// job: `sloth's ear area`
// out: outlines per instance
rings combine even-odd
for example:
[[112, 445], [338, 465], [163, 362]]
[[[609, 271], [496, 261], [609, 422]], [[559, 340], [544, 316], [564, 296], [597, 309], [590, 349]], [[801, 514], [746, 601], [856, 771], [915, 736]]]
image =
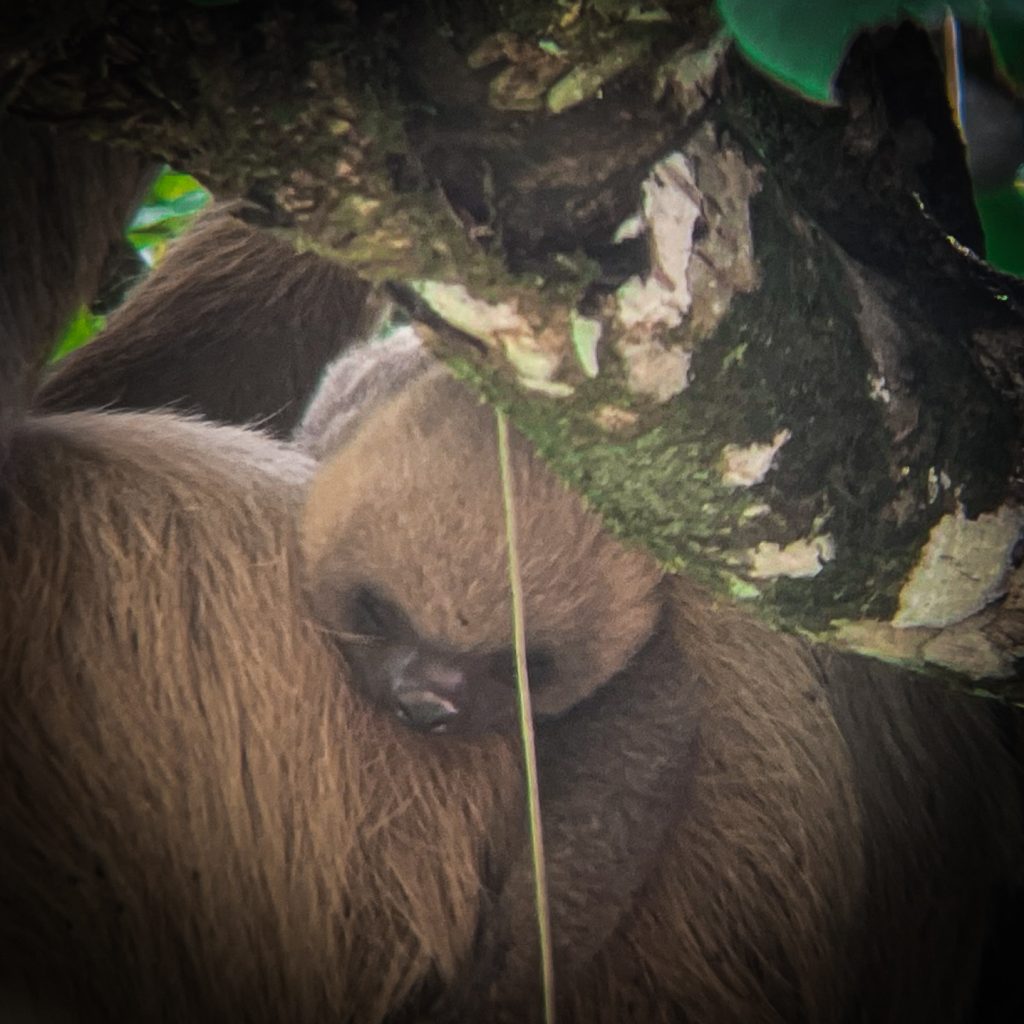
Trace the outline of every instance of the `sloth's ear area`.
[[293, 440], [300, 448], [320, 461], [344, 446], [374, 412], [391, 400], [412, 382], [439, 364], [423, 346], [413, 327], [402, 327], [383, 339], [371, 340], [351, 348], [329, 365], [293, 436]]

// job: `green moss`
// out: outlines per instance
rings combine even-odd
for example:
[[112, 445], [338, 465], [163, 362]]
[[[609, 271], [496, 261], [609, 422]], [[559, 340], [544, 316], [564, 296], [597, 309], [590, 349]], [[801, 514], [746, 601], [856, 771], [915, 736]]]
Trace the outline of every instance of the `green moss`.
[[[463, 363], [460, 372], [504, 408], [561, 477], [586, 497], [615, 532], [648, 548], [668, 568], [682, 571], [720, 592], [755, 602], [768, 620], [823, 633], [832, 617], [887, 619], [894, 609], [899, 588], [929, 530], [927, 516], [900, 518], [879, 514], [899, 497], [890, 469], [895, 457], [879, 403], [869, 396], [870, 365], [843, 284], [843, 270], [826, 249], [809, 276], [804, 247], [792, 244], [790, 225], [774, 219], [769, 208], [760, 212], [763, 260], [773, 268], [757, 294], [737, 297], [714, 335], [704, 340], [694, 355], [690, 387], [671, 402], [654, 410], [625, 391], [613, 360], [605, 359], [597, 380], [580, 382], [571, 398], [556, 402], [522, 394], [491, 371]], [[755, 580], [745, 576], [745, 553], [764, 540], [781, 544], [826, 534], [832, 537], [837, 557], [812, 578]], [[784, 427], [794, 433], [763, 482], [751, 488], [725, 486], [721, 478], [721, 451], [726, 444], [764, 443]], [[635, 435], [610, 435], [597, 426], [597, 412], [607, 404], [639, 415]], [[927, 467], [921, 465], [911, 486], [922, 490]], [[755, 503], [767, 507], [761, 516], [743, 515]]]
[[589, 500], [616, 534], [647, 547], [667, 568], [684, 569], [691, 575], [724, 590], [730, 575], [723, 562], [707, 558], [709, 549], [726, 550], [732, 526], [750, 498], [720, 484], [716, 470], [717, 448], [705, 437], [686, 403], [677, 403], [668, 417], [630, 438], [611, 437], [596, 425], [593, 415], [605, 403], [628, 408], [634, 400], [611, 376], [580, 385], [572, 399], [561, 402], [539, 399], [511, 389], [493, 370], [456, 359], [453, 370], [484, 393], [488, 399], [506, 410], [515, 424], [532, 441], [557, 474]]

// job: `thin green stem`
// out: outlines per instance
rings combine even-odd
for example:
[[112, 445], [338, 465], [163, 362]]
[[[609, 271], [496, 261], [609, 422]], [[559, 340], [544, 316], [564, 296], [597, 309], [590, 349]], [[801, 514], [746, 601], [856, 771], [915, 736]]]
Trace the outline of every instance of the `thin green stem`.
[[555, 1024], [555, 990], [552, 943], [537, 773], [535, 741], [526, 659], [525, 629], [512, 474], [507, 419], [502, 411], [496, 409], [498, 447], [512, 605], [519, 727], [523, 745], [529, 829], [541, 964], [541, 978], [545, 1024]]

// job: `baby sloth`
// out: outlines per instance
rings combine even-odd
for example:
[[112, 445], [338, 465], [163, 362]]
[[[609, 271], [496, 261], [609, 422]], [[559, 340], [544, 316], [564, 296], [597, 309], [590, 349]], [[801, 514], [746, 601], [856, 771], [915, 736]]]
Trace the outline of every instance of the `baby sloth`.
[[[515, 729], [516, 709], [511, 598], [494, 412], [425, 353], [411, 329], [346, 354], [329, 371], [296, 437], [319, 462], [301, 522], [307, 584], [317, 617], [336, 635], [357, 686], [376, 704], [417, 730], [463, 736]], [[521, 436], [511, 432], [510, 452], [525, 619], [528, 675], [535, 717], [552, 934], [560, 983], [588, 962], [615, 928], [650, 870], [666, 833], [678, 817], [691, 762], [699, 684], [681, 655], [668, 606], [668, 583], [651, 557], [622, 543], [603, 528], [597, 516], [544, 465]], [[523, 846], [504, 879], [464, 984], [431, 1018], [486, 1014], [486, 1019], [522, 1019], [538, 1005], [532, 870]]]
[[[662, 576], [648, 556], [621, 543], [545, 468], [522, 437], [511, 436], [511, 458], [531, 674], [558, 1011], [567, 1019], [658, 1020], [733, 1022], [967, 1021], [981, 956], [1006, 891], [1019, 891], [1019, 786], [991, 707], [947, 692], [899, 670], [776, 634], [680, 577]], [[410, 331], [345, 355], [331, 370], [299, 436], [317, 463], [302, 522], [309, 588], [322, 621], [338, 635], [355, 683], [386, 711], [428, 734], [427, 745], [475, 742], [461, 734], [507, 728], [513, 719], [510, 599], [494, 413], [426, 357]], [[496, 896], [479, 910], [475, 946], [437, 1000], [424, 990], [429, 1021], [533, 1021], [540, 1007], [532, 870], [524, 840], [489, 861]], [[649, 985], [659, 1001], [650, 1013], [642, 1005]]]
[[[303, 538], [316, 614], [336, 633], [357, 682], [370, 698], [416, 729], [457, 734], [473, 734], [515, 727], [515, 688], [511, 604], [494, 412], [425, 354], [412, 331], [401, 331], [389, 341], [364, 347], [335, 363], [300, 428], [299, 443], [321, 461], [304, 513]], [[647, 554], [627, 547], [604, 530], [598, 518], [542, 464], [522, 438], [513, 434], [511, 451], [528, 645], [527, 666], [535, 713], [542, 720], [562, 715], [623, 670], [651, 637], [659, 617], [661, 572]]]

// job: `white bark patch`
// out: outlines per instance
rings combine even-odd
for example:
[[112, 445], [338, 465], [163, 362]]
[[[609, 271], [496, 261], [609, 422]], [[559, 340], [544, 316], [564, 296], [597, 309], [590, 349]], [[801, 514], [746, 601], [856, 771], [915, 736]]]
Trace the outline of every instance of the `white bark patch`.
[[930, 504], [935, 502], [944, 491], [948, 491], [951, 485], [951, 479], [945, 471], [937, 472], [935, 467], [929, 467], [927, 478], [928, 500]]
[[575, 387], [562, 381], [548, 380], [520, 375], [519, 380], [524, 389], [558, 398], [569, 397], [575, 393]]
[[865, 655], [916, 668], [938, 665], [973, 679], [1006, 678], [1014, 675], [1014, 650], [1002, 651], [985, 632], [988, 625], [987, 613], [983, 612], [962, 623], [940, 630], [925, 627], [899, 628], [877, 620], [834, 620], [831, 638], [843, 646]]
[[750, 218], [751, 199], [760, 189], [760, 177], [757, 170], [748, 166], [739, 150], [721, 143], [710, 124], [705, 124], [692, 141], [692, 154], [706, 229], [695, 243], [688, 273], [689, 286], [694, 298], [687, 327], [690, 348], [716, 330], [736, 294], [749, 292], [757, 286], [760, 276], [754, 257]]
[[749, 487], [762, 482], [772, 467], [777, 453], [792, 436], [788, 428], [777, 432], [770, 443], [754, 444], [748, 446], [726, 445], [722, 451], [722, 482], [729, 487]]
[[642, 326], [649, 329], [659, 325], [670, 328], [678, 326], [690, 308], [692, 300], [687, 274], [693, 251], [693, 232], [701, 213], [696, 180], [691, 166], [683, 154], [676, 152], [658, 162], [643, 186], [642, 217], [650, 240], [651, 272], [644, 281], [637, 275], [626, 281], [617, 292], [619, 320], [626, 329]]
[[636, 412], [611, 405], [602, 405], [593, 416], [594, 420], [601, 429], [609, 433], [625, 433], [634, 429], [639, 421], [639, 416]]
[[613, 241], [618, 244], [629, 239], [637, 238], [642, 236], [646, 230], [643, 218], [638, 212], [625, 219], [618, 227], [613, 236]]
[[572, 393], [572, 389], [567, 385], [548, 386], [561, 363], [559, 353], [541, 344], [529, 322], [512, 302], [488, 303], [471, 295], [464, 285], [422, 280], [411, 282], [411, 286], [438, 316], [457, 329], [491, 347], [502, 347], [507, 358], [527, 386], [559, 395]]
[[754, 260], [749, 214], [750, 198], [761, 188], [758, 173], [747, 166], [740, 152], [724, 144], [709, 125], [688, 141], [688, 157], [677, 151], [655, 164], [643, 186], [640, 221], [631, 218], [620, 225], [616, 238], [634, 237], [641, 225], [648, 241], [650, 271], [646, 278], [632, 277], [617, 290], [614, 314], [621, 329], [613, 345], [626, 364], [630, 388], [636, 393], [663, 402], [683, 391], [689, 382], [690, 352], [719, 326], [735, 294], [752, 290], [760, 279]]
[[411, 282], [411, 286], [430, 307], [444, 320], [459, 330], [489, 345], [494, 345], [506, 335], [511, 334], [533, 335], [529, 323], [510, 302], [489, 303], [471, 296], [464, 285], [425, 280]]
[[884, 376], [868, 375], [869, 393], [871, 398], [886, 405], [890, 404], [892, 400], [892, 394], [888, 387]]
[[1005, 593], [1013, 549], [1024, 527], [1024, 512], [1004, 506], [994, 513], [986, 513], [973, 520], [968, 519], [961, 508], [954, 514], [944, 516], [933, 528], [917, 563], [900, 593], [899, 607], [892, 624], [901, 628], [920, 626], [943, 627], [960, 621], [977, 612]]
[[1001, 650], [985, 634], [967, 627], [956, 626], [940, 632], [922, 646], [922, 655], [927, 662], [942, 666], [975, 679], [988, 678], [1005, 678], [1014, 675], [1013, 658]]
[[796, 540], [783, 547], [773, 542], [761, 542], [756, 548], [747, 553], [751, 566], [747, 574], [754, 579], [770, 579], [782, 576], [793, 578], [811, 578], [817, 575], [826, 563], [835, 558], [835, 547], [831, 535], [826, 534], [814, 537]]
[[626, 368], [628, 389], [634, 394], [648, 397], [659, 403], [666, 401], [685, 390], [689, 382], [689, 370], [693, 354], [680, 348], [669, 348], [650, 338], [625, 341], [619, 345], [618, 352]]
[[671, 88], [678, 109], [690, 116], [704, 107], [712, 93], [712, 84], [731, 41], [728, 32], [721, 31], [704, 47], [697, 47], [691, 44], [680, 49], [668, 59], [659, 71], [659, 92], [664, 88]]

